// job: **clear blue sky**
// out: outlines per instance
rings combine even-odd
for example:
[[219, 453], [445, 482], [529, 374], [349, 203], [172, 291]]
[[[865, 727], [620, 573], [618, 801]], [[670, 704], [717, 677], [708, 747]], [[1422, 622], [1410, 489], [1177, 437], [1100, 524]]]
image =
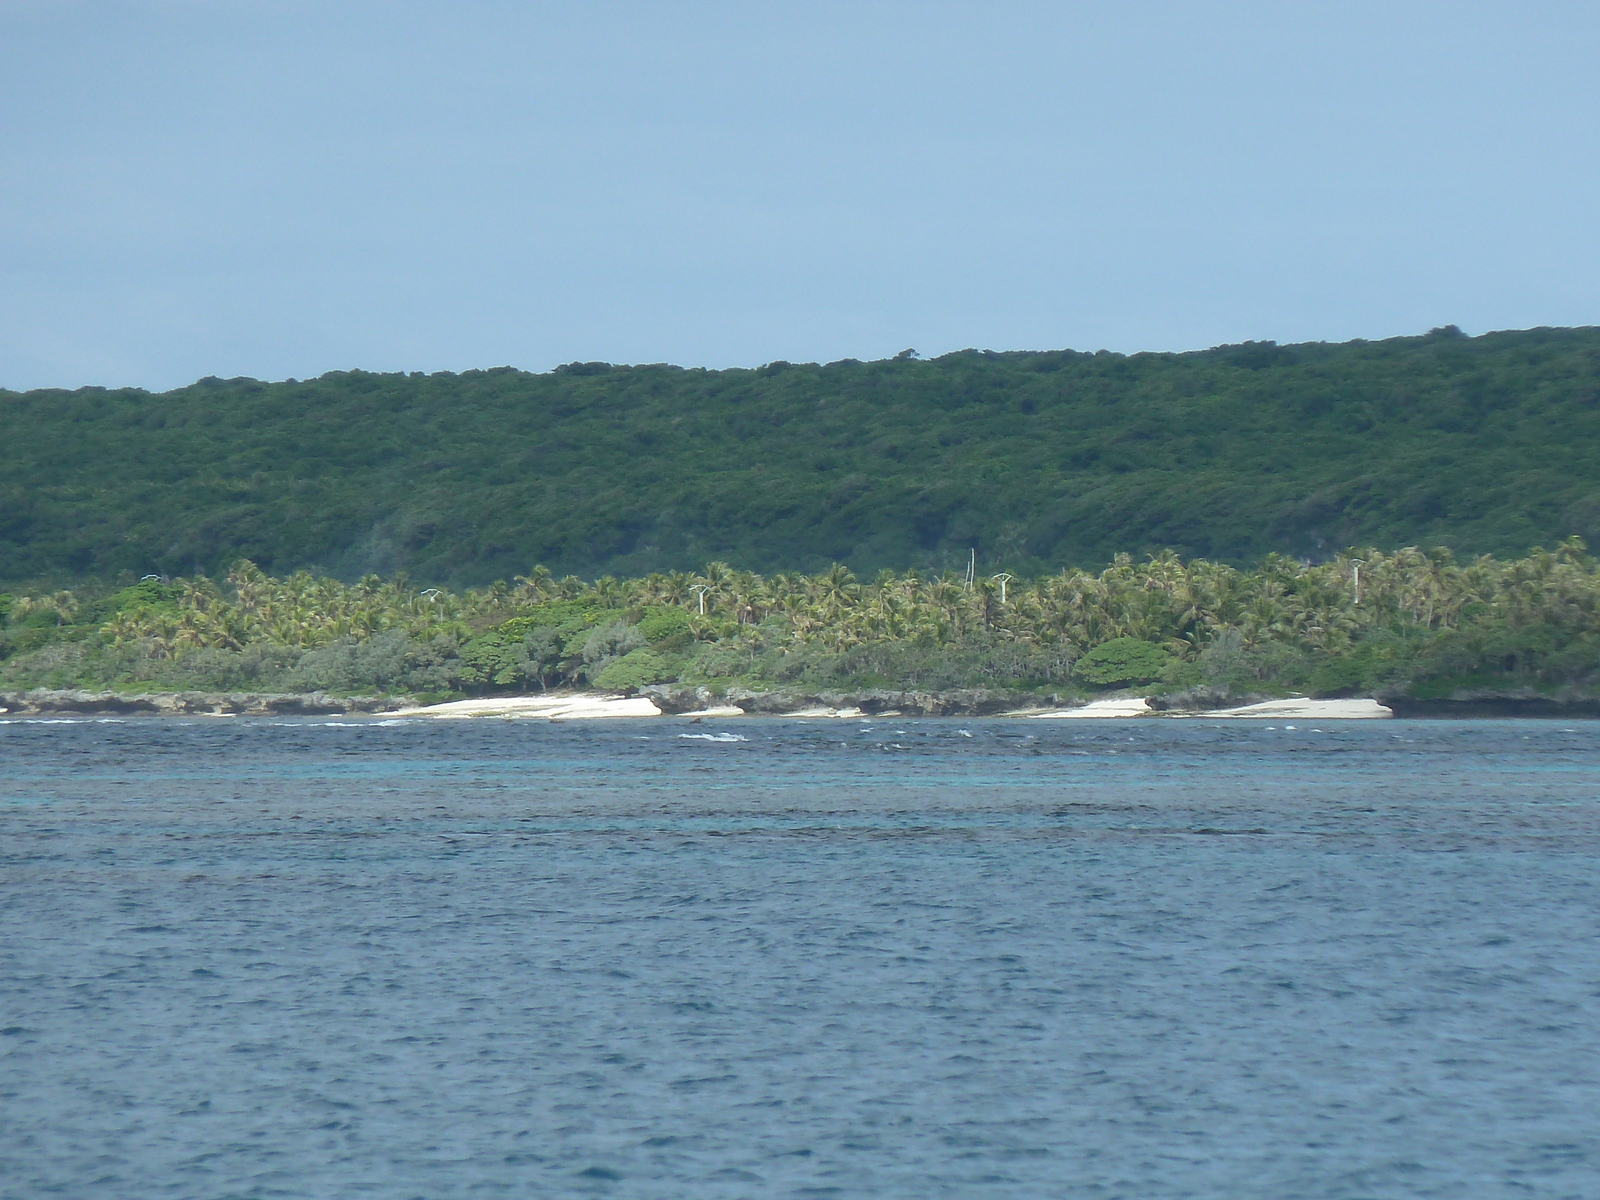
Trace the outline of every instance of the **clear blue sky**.
[[0, 386], [177, 385], [205, 375], [309, 376], [334, 368], [429, 371], [509, 364], [539, 371], [570, 359], [722, 366], [986, 348], [1186, 349], [1233, 341], [1380, 338], [1453, 322], [1468, 330], [1600, 323], [1600, 9], [1593, 3], [843, 3], [313, 3], [0, 1]]

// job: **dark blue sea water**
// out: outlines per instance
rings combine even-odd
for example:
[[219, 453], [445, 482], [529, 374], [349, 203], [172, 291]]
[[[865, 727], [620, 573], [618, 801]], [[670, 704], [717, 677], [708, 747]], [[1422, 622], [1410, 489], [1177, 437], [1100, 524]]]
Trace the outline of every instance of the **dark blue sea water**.
[[300, 722], [144, 720], [0, 723], [0, 1197], [607, 1197], [1584, 1197], [1600, 1197], [1600, 724], [933, 721]]

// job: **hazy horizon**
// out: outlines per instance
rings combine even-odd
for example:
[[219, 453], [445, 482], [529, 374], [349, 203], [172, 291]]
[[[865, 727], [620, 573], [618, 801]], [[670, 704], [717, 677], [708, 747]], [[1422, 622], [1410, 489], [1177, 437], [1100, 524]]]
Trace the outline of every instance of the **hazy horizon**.
[[311, 378], [330, 370], [459, 371], [501, 364], [542, 372], [569, 360], [748, 368], [772, 361], [880, 360], [912, 346], [928, 358], [966, 347], [1181, 352], [1249, 341], [1379, 340], [1453, 323], [1471, 332], [1600, 322], [1600, 164], [1582, 148], [1600, 143], [1600, 11], [1572, 6], [1354, 4], [1323, 12], [1260, 4], [1039, 4], [691, 5], [313, 4], [298, 0], [0, 3], [0, 170], [0, 387], [180, 386], [203, 377]]
[[[473, 371], [511, 370], [532, 374], [548, 374], [568, 365], [600, 362], [617, 369], [653, 367], [714, 372], [725, 370], [751, 370], [782, 361], [794, 366], [829, 366], [837, 364], [894, 361], [903, 351], [866, 360], [849, 356], [840, 359], [778, 360], [748, 364], [690, 364], [670, 362], [619, 362], [573, 359], [539, 368], [524, 367], [514, 363], [483, 364], [425, 372], [399, 368], [379, 370], [358, 364], [342, 367], [331, 367], [312, 375], [271, 377], [251, 376], [220, 376], [213, 372], [162, 389], [144, 389], [154, 393], [178, 390], [211, 378], [229, 382], [238, 379], [250, 379], [263, 384], [306, 382], [331, 374], [362, 371], [370, 374], [457, 375]], [[1271, 339], [1246, 339], [1242, 341], [1176, 350], [1149, 348], [1125, 351], [1082, 347], [963, 347], [936, 355], [917, 352], [912, 357], [924, 361], [966, 352], [1007, 354], [1108, 353], [1130, 356], [1142, 354], [1192, 354], [1256, 343], [1284, 346], [1370, 343], [1426, 336], [1445, 326], [1421, 331], [1395, 334], [1382, 338], [1351, 338], [1335, 344], [1327, 339], [1309, 339], [1301, 342], [1277, 343]], [[1478, 334], [1456, 328], [1466, 338], [1532, 331], [1528, 330], [1485, 330]], [[27, 390], [78, 390], [57, 385], [41, 385], [35, 389], [16, 389], [0, 384], [0, 390], [16, 392]], [[84, 384], [77, 387], [129, 388], [140, 389], [138, 384]], [[1544, 326], [1535, 328], [1582, 329], [1590, 326]]]

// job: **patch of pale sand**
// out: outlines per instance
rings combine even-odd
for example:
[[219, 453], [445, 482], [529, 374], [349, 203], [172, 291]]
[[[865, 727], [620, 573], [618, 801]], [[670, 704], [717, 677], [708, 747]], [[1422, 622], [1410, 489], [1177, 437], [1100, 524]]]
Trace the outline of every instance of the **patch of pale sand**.
[[1313, 699], [1294, 698], [1259, 703], [1232, 709], [1219, 710], [1196, 714], [1208, 718], [1267, 718], [1321, 720], [1364, 719], [1377, 719], [1393, 717], [1392, 710], [1370, 698], [1348, 699]]
[[834, 708], [830, 707], [813, 707], [789, 712], [781, 715], [793, 718], [851, 719], [863, 717], [863, 711], [857, 707]]
[[1001, 715], [1041, 719], [1087, 719], [1137, 717], [1151, 712], [1147, 701], [1141, 697], [1098, 700], [1077, 707], [1039, 711], [1021, 710]]
[[496, 718], [561, 720], [661, 716], [661, 710], [645, 696], [628, 698], [598, 694], [534, 696], [465, 700], [405, 709], [390, 715], [453, 718]]
[[713, 706], [702, 710], [679, 713], [675, 715], [685, 718], [693, 718], [714, 717], [718, 718], [741, 717], [747, 715], [744, 710], [736, 706], [725, 705], [723, 706]]

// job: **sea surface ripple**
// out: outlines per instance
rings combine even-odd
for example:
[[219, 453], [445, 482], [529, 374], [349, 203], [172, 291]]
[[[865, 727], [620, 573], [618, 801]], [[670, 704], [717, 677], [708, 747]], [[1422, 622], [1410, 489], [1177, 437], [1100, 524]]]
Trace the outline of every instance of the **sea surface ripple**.
[[917, 720], [562, 723], [406, 720], [0, 720], [0, 1198], [612, 1196], [659, 1197], [1595, 1198], [1600, 1183], [1600, 725], [1563, 723]]

